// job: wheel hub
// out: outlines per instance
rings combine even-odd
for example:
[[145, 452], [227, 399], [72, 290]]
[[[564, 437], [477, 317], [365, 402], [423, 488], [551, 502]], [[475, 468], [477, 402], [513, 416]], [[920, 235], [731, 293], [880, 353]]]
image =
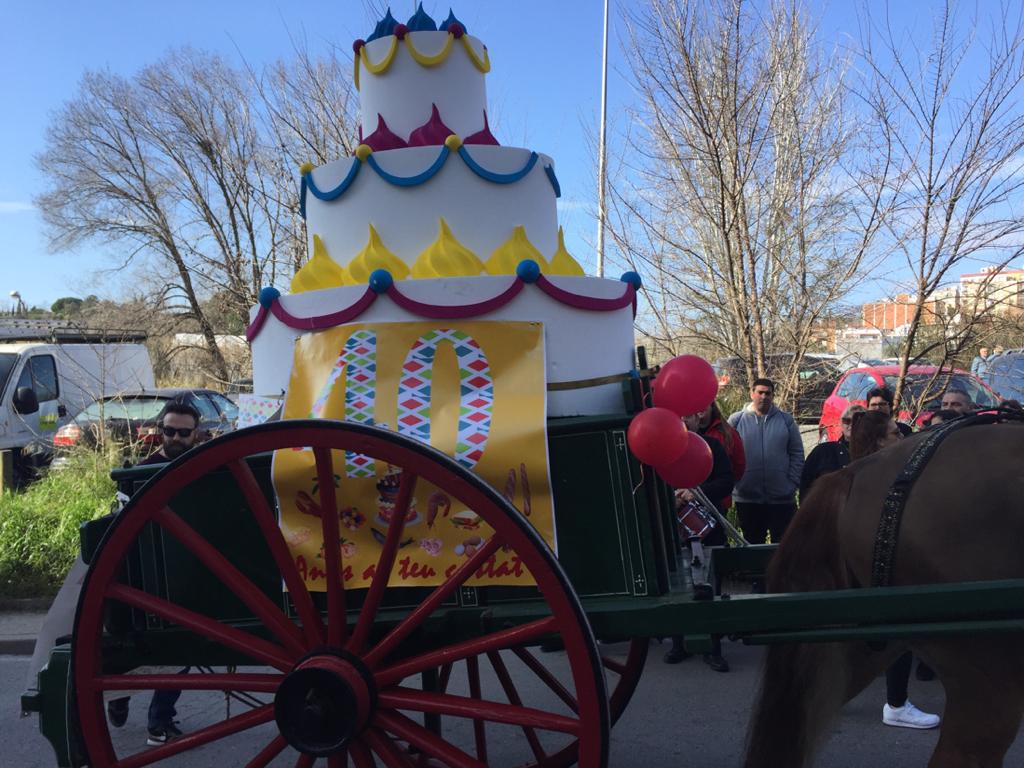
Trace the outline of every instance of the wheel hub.
[[376, 704], [376, 690], [372, 675], [359, 659], [340, 651], [317, 651], [300, 661], [280, 685], [274, 701], [275, 718], [281, 734], [290, 745], [301, 753], [322, 757], [335, 754], [345, 749], [351, 740], [366, 728]]

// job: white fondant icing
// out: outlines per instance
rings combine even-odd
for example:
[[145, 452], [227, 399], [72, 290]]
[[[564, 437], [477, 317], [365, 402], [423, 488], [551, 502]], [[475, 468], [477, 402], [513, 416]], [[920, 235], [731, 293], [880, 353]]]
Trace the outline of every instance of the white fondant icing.
[[[625, 373], [632, 368], [633, 322], [631, 306], [612, 311], [592, 311], [570, 308], [551, 298], [535, 286], [526, 285], [517, 297], [501, 308], [473, 320], [537, 321], [544, 324], [548, 382], [572, 381]], [[286, 389], [291, 371], [294, 341], [305, 332], [289, 328], [270, 314], [252, 345], [254, 392], [263, 395], [278, 395]], [[482, 301], [502, 293], [514, 278], [506, 276], [403, 281], [400, 288], [409, 298], [433, 305], [460, 305]], [[618, 413], [624, 412], [621, 382], [596, 387], [548, 393], [548, 417]], [[282, 307], [297, 317], [319, 316], [337, 311], [354, 303], [365, 292], [365, 286], [348, 286], [281, 297]], [[573, 293], [599, 298], [620, 298], [625, 287], [622, 282], [597, 277], [550, 277], [555, 285]], [[382, 296], [356, 322], [423, 321]], [[438, 327], [445, 327], [445, 320], [437, 320]]]
[[[511, 236], [515, 226], [524, 225], [529, 241], [548, 259], [557, 249], [557, 217], [555, 192], [543, 168], [553, 162], [542, 154], [530, 172], [521, 180], [504, 185], [479, 178], [456, 153], [452, 153], [439, 173], [425, 183], [411, 187], [398, 187], [382, 179], [370, 166], [363, 167], [352, 185], [335, 201], [321, 201], [308, 191], [306, 197], [306, 218], [309, 252], [313, 253], [312, 236], [319, 235], [333, 261], [345, 266], [367, 243], [369, 223], [377, 229], [386, 248], [410, 265], [438, 237], [440, 217], [444, 217], [455, 237], [483, 261]], [[401, 177], [415, 176], [431, 166], [442, 148], [432, 146], [373, 152], [373, 157], [383, 170]], [[509, 147], [471, 146], [466, 149], [481, 166], [496, 173], [512, 173], [522, 168], [530, 158], [530, 150]], [[356, 158], [344, 158], [315, 169], [311, 174], [318, 189], [327, 191], [337, 186], [347, 175]]]
[[[486, 104], [485, 76], [474, 64], [464, 49], [461, 40], [453, 40], [452, 49], [446, 59], [436, 66], [425, 67], [412, 58], [404, 42], [400, 42], [390, 67], [376, 76], [361, 64], [359, 73], [361, 114], [364, 136], [370, 135], [377, 127], [377, 115], [381, 114], [392, 132], [407, 141], [411, 132], [430, 120], [432, 104], [436, 104], [443, 122], [461, 138], [483, 129]], [[423, 31], [407, 33], [417, 51], [429, 56], [441, 51], [449, 39], [448, 32]], [[394, 38], [387, 36], [367, 43], [365, 48], [371, 63], [380, 62], [386, 55]], [[477, 39], [467, 35], [470, 44], [482, 60], [485, 46]]]

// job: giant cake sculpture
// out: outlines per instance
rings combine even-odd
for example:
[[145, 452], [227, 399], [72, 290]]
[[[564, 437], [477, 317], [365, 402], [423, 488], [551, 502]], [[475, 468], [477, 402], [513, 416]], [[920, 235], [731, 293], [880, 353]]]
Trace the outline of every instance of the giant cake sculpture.
[[617, 280], [588, 277], [565, 248], [556, 208], [559, 186], [552, 159], [529, 149], [501, 146], [490, 130], [484, 82], [491, 65], [489, 51], [451, 13], [439, 26], [421, 8], [403, 25], [388, 12], [366, 39], [354, 42], [354, 78], [361, 104], [361, 143], [353, 156], [301, 170], [301, 209], [306, 221], [310, 259], [292, 281], [290, 296], [265, 288], [248, 332], [253, 352], [254, 392], [267, 396], [280, 395], [288, 385], [294, 340], [301, 334], [345, 323], [457, 318], [543, 323], [548, 385], [548, 417], [622, 412], [621, 377], [632, 368], [633, 322], [639, 278], [632, 272]]

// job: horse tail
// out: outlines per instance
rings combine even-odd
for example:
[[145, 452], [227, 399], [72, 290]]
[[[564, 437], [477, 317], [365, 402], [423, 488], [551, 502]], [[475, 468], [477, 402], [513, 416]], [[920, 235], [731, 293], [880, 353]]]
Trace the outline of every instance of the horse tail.
[[[807, 765], [827, 726], [844, 701], [848, 683], [847, 647], [836, 643], [819, 644], [789, 643], [769, 646], [765, 657], [760, 686], [747, 738], [746, 768], [802, 768]], [[767, 586], [770, 592], [814, 591], [849, 587], [849, 578], [842, 560], [837, 520], [851, 488], [853, 475], [845, 470], [820, 478], [792, 521], [768, 569]]]

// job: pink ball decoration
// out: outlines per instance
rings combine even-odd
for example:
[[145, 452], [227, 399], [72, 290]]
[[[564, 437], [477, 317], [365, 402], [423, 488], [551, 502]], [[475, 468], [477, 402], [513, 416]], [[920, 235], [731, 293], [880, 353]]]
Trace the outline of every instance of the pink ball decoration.
[[397, 24], [394, 28], [393, 33], [398, 40], [403, 40], [409, 31], [408, 25], [403, 24]]
[[357, 39], [353, 42], [352, 46], [354, 53], [358, 54], [362, 48], [366, 45], [365, 40], [361, 39]]
[[711, 473], [713, 465], [713, 455], [709, 445], [700, 435], [690, 433], [685, 450], [681, 456], [672, 463], [656, 467], [656, 471], [663, 480], [674, 488], [695, 488], [705, 481]]
[[683, 355], [674, 358], [663, 365], [653, 382], [653, 401], [655, 406], [668, 409], [680, 416], [687, 416], [701, 412], [714, 401], [718, 390], [718, 382], [713, 367], [702, 358], [694, 355]]
[[465, 33], [465, 29], [461, 23], [457, 22], [453, 22], [453, 23], [449, 25], [447, 31], [453, 35], [457, 39], [461, 38]]
[[688, 432], [684, 424], [674, 412], [663, 408], [649, 408], [636, 415], [632, 420], [627, 432], [627, 441], [634, 455], [643, 463], [655, 466], [667, 464], [679, 458], [685, 451], [688, 438]]

